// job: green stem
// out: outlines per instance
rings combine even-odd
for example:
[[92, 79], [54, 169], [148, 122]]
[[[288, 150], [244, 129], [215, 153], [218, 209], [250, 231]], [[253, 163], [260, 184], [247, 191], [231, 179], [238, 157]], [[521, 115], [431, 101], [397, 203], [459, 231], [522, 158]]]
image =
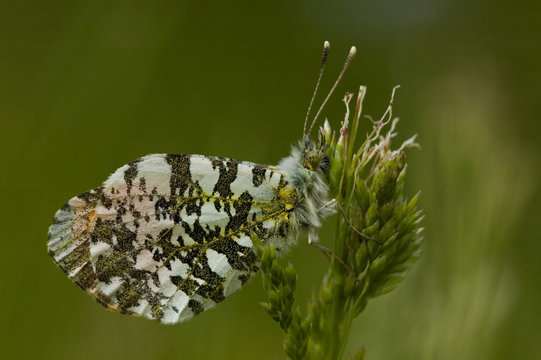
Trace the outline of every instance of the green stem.
[[[337, 202], [339, 208], [334, 239], [334, 253], [331, 257], [330, 265], [319, 290], [315, 291], [306, 311], [292, 309], [296, 284], [296, 274], [292, 266], [284, 267], [275, 259], [275, 253], [272, 247], [259, 250], [263, 283], [269, 299], [263, 306], [272, 318], [279, 323], [287, 335], [283, 345], [290, 359], [320, 359], [339, 360], [343, 358], [353, 320], [364, 310], [369, 299], [389, 292], [402, 280], [404, 271], [418, 259], [421, 240], [419, 233], [421, 214], [415, 207], [416, 197], [409, 203], [402, 195], [402, 183], [405, 172], [403, 148], [413, 145], [411, 141], [404, 144], [396, 151], [392, 151], [390, 141], [394, 126], [384, 135], [379, 135], [385, 123], [378, 122], [359, 149], [355, 149], [355, 140], [365, 89], [361, 87], [350, 132], [346, 120], [337, 140], [328, 128], [322, 132], [330, 165], [327, 179], [331, 195]], [[362, 346], [354, 359], [360, 359], [365, 355]]]

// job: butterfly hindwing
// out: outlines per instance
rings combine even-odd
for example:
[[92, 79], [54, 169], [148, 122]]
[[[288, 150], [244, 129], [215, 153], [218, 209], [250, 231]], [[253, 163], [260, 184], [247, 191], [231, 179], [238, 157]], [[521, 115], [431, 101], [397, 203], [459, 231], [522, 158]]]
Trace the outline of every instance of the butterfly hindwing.
[[107, 307], [116, 311], [158, 319], [165, 323], [174, 323], [188, 319], [212, 307], [237, 290], [253, 276], [259, 267], [250, 236], [255, 234], [264, 241], [287, 238], [292, 223], [288, 209], [294, 208], [298, 200], [298, 195], [292, 186], [276, 168], [228, 159], [195, 155], [154, 154], [146, 156], [120, 168], [100, 187], [73, 198], [58, 211], [49, 230], [49, 252], [59, 266], [73, 281]]

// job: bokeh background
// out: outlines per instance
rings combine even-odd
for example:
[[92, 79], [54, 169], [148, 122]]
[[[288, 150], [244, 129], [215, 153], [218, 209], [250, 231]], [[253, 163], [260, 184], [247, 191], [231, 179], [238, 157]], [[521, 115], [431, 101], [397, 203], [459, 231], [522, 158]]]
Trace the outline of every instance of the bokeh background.
[[[409, 150], [408, 193], [422, 192], [420, 204], [426, 211], [424, 255], [396, 291], [372, 301], [354, 324], [348, 346], [351, 351], [365, 344], [368, 359], [538, 359], [541, 352], [540, 186], [541, 122], [539, 118], [541, 2], [535, 1], [508, 2], [451, 0], [373, 1], [251, 1], [217, 2], [175, 1], [0, 1], [0, 160], [0, 359], [283, 359], [281, 332], [258, 304], [265, 296], [257, 279], [216, 308], [187, 323], [171, 327], [106, 311], [70, 282], [46, 255], [47, 228], [55, 211], [69, 198], [98, 185], [116, 168], [147, 153], [194, 153], [223, 156], [275, 165], [301, 135], [302, 123], [319, 67], [322, 41], [331, 41], [331, 52], [322, 89], [329, 89], [351, 45], [359, 48], [355, 60], [324, 114], [336, 129], [343, 117], [342, 94], [368, 85], [364, 112], [378, 118], [386, 108], [392, 87], [400, 83], [394, 114], [400, 117], [398, 141], [417, 133], [422, 150]], [[290, 255], [300, 274], [297, 300], [301, 306], [326, 269], [326, 259], [302, 239]], [[329, 220], [322, 237], [328, 245], [333, 222]]]

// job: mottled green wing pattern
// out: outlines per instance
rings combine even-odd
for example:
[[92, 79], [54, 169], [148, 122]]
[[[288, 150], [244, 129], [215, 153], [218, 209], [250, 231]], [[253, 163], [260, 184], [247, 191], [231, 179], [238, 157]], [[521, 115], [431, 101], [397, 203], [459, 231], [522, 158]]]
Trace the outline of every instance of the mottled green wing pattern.
[[120, 168], [100, 187], [73, 198], [57, 212], [49, 231], [49, 253], [66, 275], [101, 303], [112, 310], [159, 320], [164, 323], [180, 322], [211, 308], [244, 285], [259, 268], [250, 235], [255, 234], [264, 241], [281, 241], [290, 237], [294, 209], [300, 199], [294, 188], [276, 168], [220, 158], [195, 155], [173, 155], [157, 154], [144, 157]]

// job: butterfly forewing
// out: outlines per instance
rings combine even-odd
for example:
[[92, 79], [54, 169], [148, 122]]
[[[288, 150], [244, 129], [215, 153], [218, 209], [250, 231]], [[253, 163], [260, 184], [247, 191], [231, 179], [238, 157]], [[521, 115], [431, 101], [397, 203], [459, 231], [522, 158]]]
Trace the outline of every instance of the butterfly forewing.
[[73, 198], [58, 211], [49, 230], [49, 252], [59, 266], [73, 281], [107, 307], [120, 312], [139, 315], [169, 323], [183, 321], [212, 307], [246, 283], [259, 268], [250, 236], [254, 234], [266, 241], [289, 236], [291, 223], [289, 208], [294, 208], [298, 201], [298, 195], [293, 187], [276, 168], [222, 158], [191, 155], [156, 154], [144, 157], [120, 168], [100, 187]]

